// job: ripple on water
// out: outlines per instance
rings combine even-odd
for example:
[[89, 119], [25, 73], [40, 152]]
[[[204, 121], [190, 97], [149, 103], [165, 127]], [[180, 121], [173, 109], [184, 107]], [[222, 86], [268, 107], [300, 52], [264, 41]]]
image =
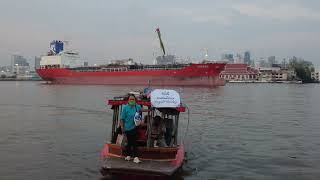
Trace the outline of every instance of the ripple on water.
[[[320, 86], [296, 85], [288, 85], [249, 84], [245, 85], [229, 85], [217, 88], [185, 88], [182, 92], [183, 102], [187, 104], [191, 110], [191, 118], [190, 127], [186, 141], [187, 155], [188, 159], [181, 175], [186, 179], [215, 179], [219, 180], [238, 179], [262, 179], [266, 180], [299, 179], [319, 179], [320, 175], [320, 130], [319, 112], [320, 98], [319, 94]], [[32, 82], [21, 82], [17, 87], [15, 83], [3, 82], [0, 86], [1, 90], [0, 97], [0, 173], [2, 179], [99, 179], [100, 151], [106, 138], [110, 135], [111, 117], [111, 110], [105, 106], [105, 97], [111, 97], [142, 87], [108, 86], [76, 86], [42, 85]], [[181, 119], [181, 133], [186, 126], [185, 114]]]

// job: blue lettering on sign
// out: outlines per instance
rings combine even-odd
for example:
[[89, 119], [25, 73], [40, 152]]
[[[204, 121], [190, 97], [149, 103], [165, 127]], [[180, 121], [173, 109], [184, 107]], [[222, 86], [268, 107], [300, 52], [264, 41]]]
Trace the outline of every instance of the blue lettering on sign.
[[169, 95], [169, 92], [168, 91], [164, 91], [160, 94], [165, 95]]

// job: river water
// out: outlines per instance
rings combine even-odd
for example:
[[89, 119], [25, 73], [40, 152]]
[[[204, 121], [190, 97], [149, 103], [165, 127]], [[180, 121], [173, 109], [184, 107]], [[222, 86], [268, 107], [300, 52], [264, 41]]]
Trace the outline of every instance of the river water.
[[[185, 179], [215, 179], [219, 180], [232, 179], [312, 179], [316, 180], [320, 179], [320, 84], [299, 85], [273, 84], [228, 84], [224, 87], [212, 88], [176, 88], [181, 94], [183, 102], [187, 104], [191, 111], [190, 128], [186, 138], [187, 154], [188, 159], [181, 175]], [[112, 112], [105, 102], [107, 98], [123, 94], [129, 91], [142, 88], [131, 86], [94, 86], [50, 85], [37, 82], [0, 82], [0, 179], [99, 179], [100, 153], [104, 143], [110, 137], [111, 118]], [[181, 132], [184, 132], [186, 125], [186, 115], [182, 115]]]

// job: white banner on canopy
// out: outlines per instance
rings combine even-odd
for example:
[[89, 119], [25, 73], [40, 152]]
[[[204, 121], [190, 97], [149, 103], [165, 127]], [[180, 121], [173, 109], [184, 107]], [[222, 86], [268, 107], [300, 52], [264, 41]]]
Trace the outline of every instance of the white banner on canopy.
[[164, 107], [175, 108], [180, 106], [180, 95], [174, 90], [160, 89], [156, 89], [151, 92], [151, 103], [153, 107], [160, 108]]

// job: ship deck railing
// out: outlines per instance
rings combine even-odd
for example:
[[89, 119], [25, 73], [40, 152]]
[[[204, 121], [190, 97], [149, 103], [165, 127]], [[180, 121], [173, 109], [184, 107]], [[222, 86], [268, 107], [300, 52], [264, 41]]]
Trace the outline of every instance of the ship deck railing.
[[103, 68], [97, 67], [95, 68], [70, 68], [73, 70], [79, 72], [120, 72], [133, 71], [137, 71], [154, 70], [179, 70], [185, 68], [183, 67], [152, 67], [136, 68], [130, 69], [126, 67], [127, 68]]

